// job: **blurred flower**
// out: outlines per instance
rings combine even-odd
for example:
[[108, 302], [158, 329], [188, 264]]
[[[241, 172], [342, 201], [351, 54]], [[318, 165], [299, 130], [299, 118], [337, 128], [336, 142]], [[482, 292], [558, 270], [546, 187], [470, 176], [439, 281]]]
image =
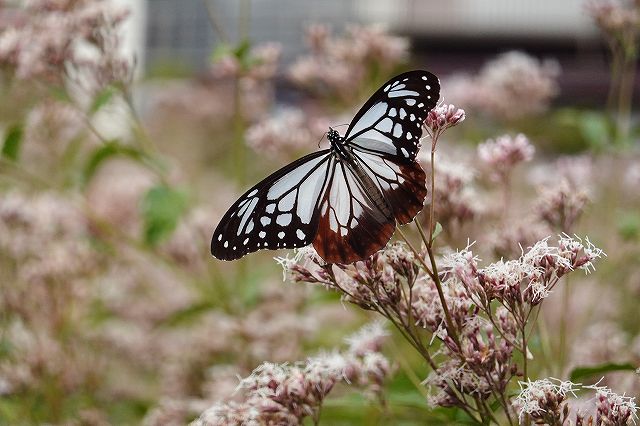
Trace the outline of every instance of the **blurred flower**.
[[310, 26], [307, 32], [308, 43], [311, 48], [311, 54], [299, 58], [289, 67], [288, 74], [291, 80], [298, 85], [324, 98], [333, 97], [346, 103], [356, 97], [366, 80], [371, 77], [372, 69], [382, 67], [382, 71], [391, 71], [398, 65], [406, 61], [408, 54], [408, 42], [405, 38], [390, 36], [381, 26], [358, 26], [354, 25], [348, 28], [345, 35], [341, 37], [331, 37], [327, 28], [319, 25]]
[[594, 169], [594, 161], [592, 157], [588, 155], [578, 155], [576, 156], [562, 156], [550, 163], [545, 161], [544, 163], [532, 165], [528, 174], [528, 178], [533, 185], [540, 186], [552, 186], [559, 180], [565, 180], [571, 185], [582, 189], [587, 192], [591, 192], [591, 187], [593, 183]]
[[215, 59], [212, 65], [212, 74], [217, 77], [226, 78], [231, 77], [256, 81], [265, 80], [269, 80], [275, 77], [282, 49], [280, 45], [276, 43], [265, 43], [257, 46], [250, 47], [246, 53], [235, 53], [238, 52], [246, 52], [242, 49], [237, 49], [236, 52], [230, 51]]
[[541, 188], [539, 197], [534, 208], [538, 216], [552, 228], [565, 232], [570, 232], [579, 218], [582, 214], [589, 200], [587, 193], [579, 187], [577, 187], [567, 179], [561, 179], [553, 185]]
[[[299, 110], [287, 109], [279, 112], [275, 115], [257, 123], [248, 129], [246, 135], [247, 144], [259, 153], [263, 153], [271, 156], [296, 153], [313, 146], [314, 142], [327, 130], [328, 126], [323, 128], [319, 133], [315, 124], [318, 119], [309, 117]], [[324, 119], [322, 124], [327, 124]]]
[[343, 382], [367, 388], [376, 393], [380, 392], [380, 387], [391, 371], [390, 363], [379, 351], [379, 338], [386, 334], [379, 325], [374, 325], [362, 330], [348, 340], [352, 345], [344, 352], [335, 351], [308, 358], [306, 362], [290, 365], [265, 362], [253, 371], [251, 375], [241, 380], [238, 388], [244, 392], [244, 399], [240, 402], [217, 403], [205, 411], [193, 424], [199, 426], [222, 425], [269, 424], [302, 424], [304, 417], [312, 417], [316, 423], [324, 400], [338, 382]]
[[80, 111], [72, 107], [69, 103], [61, 102], [50, 99], [43, 99], [28, 110], [24, 119], [23, 141], [20, 156], [21, 163], [29, 170], [39, 176], [46, 176], [52, 180], [56, 179], [61, 172], [58, 163], [73, 144], [82, 137], [86, 137], [86, 124]]
[[601, 320], [589, 325], [582, 331], [578, 337], [579, 344], [573, 345], [571, 349], [571, 360], [574, 366], [587, 365], [594, 365], [617, 362], [622, 363], [630, 357], [629, 336], [621, 329], [619, 325], [612, 321]]
[[484, 164], [489, 171], [490, 177], [496, 181], [504, 181], [511, 172], [514, 167], [520, 163], [531, 161], [534, 155], [535, 149], [524, 134], [519, 134], [514, 137], [507, 135], [500, 136], [494, 140], [490, 139], [478, 146], [478, 157]]
[[484, 245], [490, 249], [496, 257], [501, 258], [501, 257], [508, 258], [519, 256], [525, 247], [532, 247], [537, 241], [541, 240], [554, 232], [546, 223], [541, 223], [540, 220], [532, 215], [528, 215], [515, 221], [511, 220], [501, 224], [499, 228], [490, 229], [485, 236]]
[[93, 92], [112, 84], [126, 83], [131, 79], [132, 61], [122, 55], [119, 33], [121, 24], [128, 15], [128, 11], [117, 7], [108, 1], [35, 0], [26, 3], [14, 19], [14, 24], [0, 35], [0, 63], [10, 66], [18, 79], [36, 81], [41, 80], [61, 84], [70, 79]]
[[637, 194], [636, 190], [640, 185], [640, 161], [636, 160], [630, 164], [627, 168], [625, 172], [624, 178], [624, 182], [627, 187], [633, 190], [631, 194]]
[[554, 61], [547, 60], [542, 62], [522, 52], [514, 51], [500, 55], [495, 59], [485, 64], [477, 76], [455, 76], [443, 84], [445, 92], [450, 100], [467, 108], [479, 114], [487, 114], [498, 119], [511, 120], [543, 112], [547, 109], [551, 100], [558, 92], [557, 78], [559, 74], [559, 65]]
[[155, 177], [151, 172], [140, 165], [129, 161], [114, 160], [106, 163], [98, 170], [88, 186], [86, 197], [94, 213], [102, 220], [131, 236], [138, 236], [142, 234], [142, 218], [140, 212], [140, 204], [145, 193], [154, 185]]
[[586, 10], [596, 24], [604, 34], [613, 39], [619, 40], [626, 48], [632, 48], [640, 33], [640, 6], [635, 1], [615, 0], [594, 0], [586, 2]]
[[[462, 159], [459, 153], [455, 153], [456, 161], [451, 160], [451, 155], [444, 156], [440, 151], [436, 157], [437, 167], [437, 177], [435, 181], [435, 188], [434, 201], [435, 215], [445, 231], [453, 235], [456, 229], [475, 218], [481, 213], [484, 206], [482, 198], [478, 195], [474, 186], [476, 171], [469, 161]], [[424, 166], [426, 170], [430, 170], [430, 163], [429, 152], [421, 151], [418, 155], [418, 159]]]

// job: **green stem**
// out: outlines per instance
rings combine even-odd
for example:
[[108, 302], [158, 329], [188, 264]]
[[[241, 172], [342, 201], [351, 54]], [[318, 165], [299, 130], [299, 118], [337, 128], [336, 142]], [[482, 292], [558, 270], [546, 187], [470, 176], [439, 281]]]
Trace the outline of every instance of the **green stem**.
[[[430, 246], [433, 242], [433, 235], [435, 227], [435, 209], [434, 205], [435, 185], [435, 145], [437, 140], [434, 139], [432, 146], [430, 158], [431, 162], [431, 199], [430, 208], [429, 231], [429, 240], [427, 245]], [[424, 235], [422, 231], [420, 235]]]

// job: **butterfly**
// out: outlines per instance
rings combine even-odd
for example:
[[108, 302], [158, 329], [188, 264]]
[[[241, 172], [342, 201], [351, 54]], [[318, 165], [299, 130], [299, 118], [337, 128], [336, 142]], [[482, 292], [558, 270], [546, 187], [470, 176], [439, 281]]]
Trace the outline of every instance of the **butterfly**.
[[414, 70], [393, 77], [373, 94], [356, 114], [343, 136], [331, 127], [327, 134], [330, 148], [311, 153], [287, 165], [269, 176], [243, 194], [227, 211], [214, 232], [211, 243], [211, 254], [220, 260], [233, 260], [262, 249], [296, 248], [312, 244], [319, 256], [328, 263], [351, 263], [368, 257], [385, 246], [393, 235], [396, 225], [409, 223], [422, 209], [427, 194], [425, 173], [416, 160], [423, 123], [428, 113], [438, 103], [440, 87], [439, 79], [428, 71]]

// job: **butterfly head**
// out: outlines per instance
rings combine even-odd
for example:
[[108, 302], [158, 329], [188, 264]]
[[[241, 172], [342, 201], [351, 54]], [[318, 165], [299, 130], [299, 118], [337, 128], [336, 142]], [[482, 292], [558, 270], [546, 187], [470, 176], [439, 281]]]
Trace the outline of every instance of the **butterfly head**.
[[327, 138], [332, 145], [338, 142], [342, 139], [339, 133], [334, 129], [330, 127], [328, 132], [327, 134]]

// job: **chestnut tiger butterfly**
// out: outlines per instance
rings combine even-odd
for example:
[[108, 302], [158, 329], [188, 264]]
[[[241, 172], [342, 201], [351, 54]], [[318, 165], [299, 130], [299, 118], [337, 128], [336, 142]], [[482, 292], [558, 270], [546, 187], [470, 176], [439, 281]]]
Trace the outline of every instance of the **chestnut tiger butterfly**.
[[422, 210], [427, 191], [425, 184], [426, 174], [416, 160], [423, 123], [428, 113], [438, 103], [440, 87], [439, 79], [428, 71], [416, 70], [393, 77], [372, 95], [354, 117], [343, 136], [331, 128], [326, 135], [331, 147], [307, 155], [278, 170], [248, 190], [227, 211], [214, 232], [211, 243], [211, 254], [220, 260], [233, 260], [262, 249], [296, 248], [312, 244], [321, 258], [328, 263], [351, 263], [368, 257], [385, 246], [395, 231], [396, 224], [402, 225], [410, 222]]

